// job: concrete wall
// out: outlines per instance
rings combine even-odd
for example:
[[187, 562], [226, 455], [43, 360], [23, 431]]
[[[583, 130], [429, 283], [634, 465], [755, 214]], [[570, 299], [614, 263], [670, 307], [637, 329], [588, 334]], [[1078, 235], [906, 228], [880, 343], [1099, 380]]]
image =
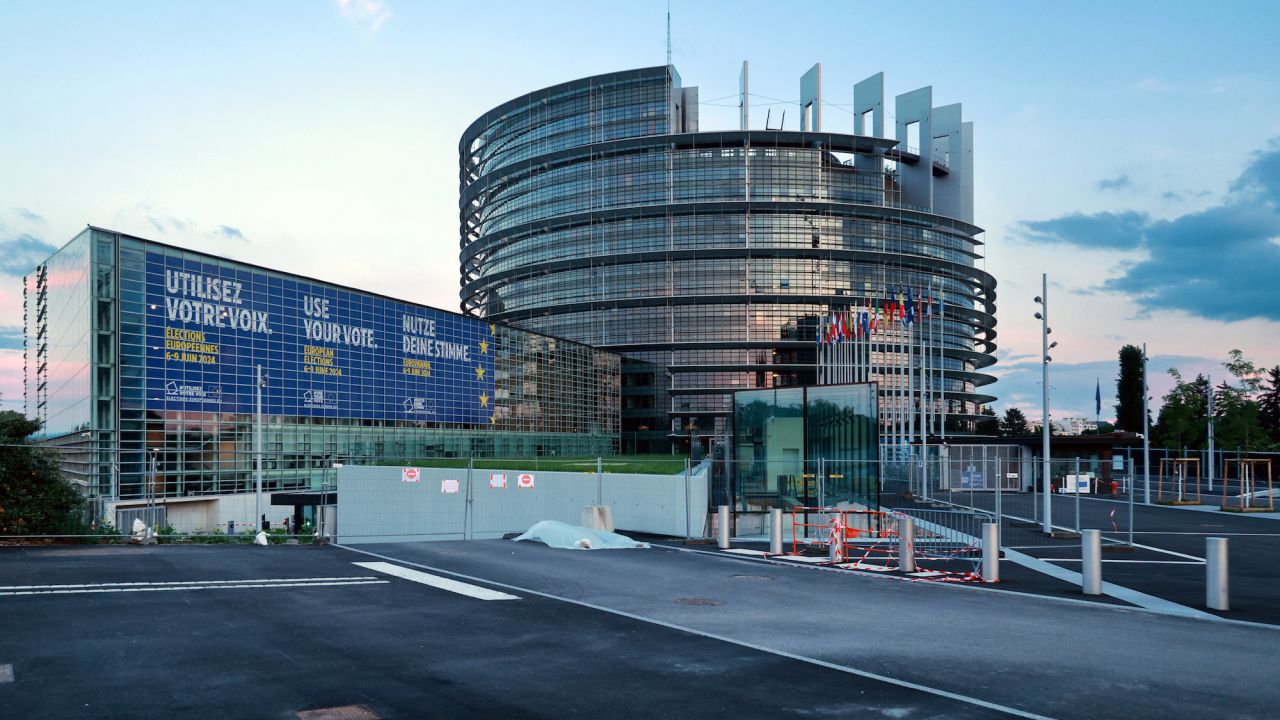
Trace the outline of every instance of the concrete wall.
[[[622, 473], [520, 471], [506, 470], [417, 468], [417, 481], [406, 481], [400, 467], [370, 467], [348, 466], [338, 470], [337, 541], [352, 544], [359, 543], [498, 538], [508, 533], [522, 532], [540, 520], [557, 520], [578, 525], [584, 507], [599, 504], [610, 505], [617, 530], [682, 536], [704, 536], [709, 482], [705, 470], [686, 475], [649, 475]], [[533, 488], [518, 487], [519, 476], [526, 472], [533, 475]], [[490, 480], [492, 474], [506, 475], [506, 488], [492, 487]], [[457, 480], [457, 493], [442, 492], [442, 481]]]
[[[156, 505], [166, 507], [167, 521], [178, 533], [211, 532], [216, 529], [226, 530], [228, 521], [234, 521], [238, 529], [258, 525], [254, 520], [256, 497], [255, 493], [157, 499]], [[263, 491], [262, 511], [273, 528], [283, 527], [285, 517], [292, 517], [293, 506], [270, 506], [271, 492]], [[116, 508], [140, 508], [147, 504], [143, 501], [130, 500], [105, 503], [106, 518], [115, 523]]]

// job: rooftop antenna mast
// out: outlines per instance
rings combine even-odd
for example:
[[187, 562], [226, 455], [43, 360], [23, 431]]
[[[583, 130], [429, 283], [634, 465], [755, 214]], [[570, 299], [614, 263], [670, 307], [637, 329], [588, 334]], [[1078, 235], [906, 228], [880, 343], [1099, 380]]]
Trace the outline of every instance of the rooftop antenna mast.
[[667, 1], [666, 29], [666, 63], [669, 67], [672, 63], [672, 51], [671, 28], [670, 0]]

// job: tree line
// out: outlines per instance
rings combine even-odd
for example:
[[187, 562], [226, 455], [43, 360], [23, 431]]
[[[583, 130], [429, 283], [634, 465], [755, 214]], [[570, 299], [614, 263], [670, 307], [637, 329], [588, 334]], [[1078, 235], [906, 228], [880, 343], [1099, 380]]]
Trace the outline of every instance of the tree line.
[[[1222, 381], [1211, 387], [1210, 379], [1201, 373], [1188, 380], [1176, 367], [1166, 370], [1174, 380], [1174, 387], [1163, 396], [1163, 405], [1153, 421], [1148, 412], [1152, 446], [1169, 448], [1206, 449], [1208, 442], [1208, 420], [1211, 408], [1214, 420], [1215, 446], [1219, 449], [1254, 451], [1280, 450], [1280, 365], [1261, 369], [1238, 350], [1231, 350], [1222, 365], [1226, 373]], [[1135, 345], [1126, 345], [1119, 350], [1119, 372], [1116, 383], [1117, 399], [1115, 424], [1104, 423], [1094, 432], [1107, 434], [1113, 430], [1143, 433], [1143, 350]], [[1031, 428], [1024, 414], [1019, 408], [1008, 408], [1001, 417], [987, 407], [982, 410], [983, 418], [977, 425], [977, 434], [1007, 437], [1030, 434]]]

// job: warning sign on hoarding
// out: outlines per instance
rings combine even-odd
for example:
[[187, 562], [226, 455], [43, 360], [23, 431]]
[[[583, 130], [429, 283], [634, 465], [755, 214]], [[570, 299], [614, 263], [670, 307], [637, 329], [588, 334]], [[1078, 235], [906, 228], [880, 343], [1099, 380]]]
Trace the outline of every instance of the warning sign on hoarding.
[[534, 474], [518, 474], [517, 485], [517, 489], [533, 489], [535, 484]]
[[456, 479], [441, 479], [441, 492], [447, 494], [454, 494], [459, 492], [460, 481]]
[[420, 469], [415, 467], [402, 467], [402, 482], [410, 482], [415, 483], [420, 481], [421, 473]]
[[503, 473], [491, 473], [489, 482], [491, 489], [506, 489], [507, 485], [507, 476]]

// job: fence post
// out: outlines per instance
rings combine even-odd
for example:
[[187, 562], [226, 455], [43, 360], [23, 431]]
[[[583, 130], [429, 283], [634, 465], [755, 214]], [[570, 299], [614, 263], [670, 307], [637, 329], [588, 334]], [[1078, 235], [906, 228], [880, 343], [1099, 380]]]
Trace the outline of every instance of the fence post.
[[982, 578], [984, 582], [999, 582], [999, 533], [1000, 525], [996, 523], [985, 523], [983, 527], [982, 550]]
[[717, 530], [718, 544], [718, 549], [728, 549], [730, 546], [729, 521], [729, 507], [721, 504], [718, 508], [718, 526]]
[[899, 570], [903, 572], [915, 572], [916, 568], [914, 556], [914, 527], [912, 518], [901, 514], [898, 518], [899, 554]]
[[1080, 474], [1079, 459], [1077, 456], [1074, 461], [1074, 466], [1073, 489], [1075, 496], [1075, 529], [1077, 533], [1081, 531], [1080, 520]]
[[1101, 531], [1097, 529], [1088, 529], [1081, 532], [1082, 546], [1082, 592], [1086, 595], [1101, 595], [1101, 547], [1100, 543]]
[[769, 553], [777, 555], [782, 554], [782, 510], [778, 508], [773, 508], [769, 510], [770, 520], [770, 546]]
[[1208, 608], [1223, 611], [1229, 610], [1228, 562], [1228, 538], [1216, 537], [1206, 537], [1206, 604]]
[[474, 458], [469, 456], [468, 461], [466, 480], [466, 491], [464, 507], [464, 525], [463, 532], [464, 540], [469, 540], [474, 538], [474, 525], [472, 516], [473, 508], [473, 480]]
[[1131, 455], [1129, 458], [1128, 499], [1128, 543], [1131, 548], [1133, 546], [1134, 524], [1134, 505], [1136, 492], [1134, 472], [1134, 461]]
[[597, 457], [596, 479], [597, 481], [597, 506], [603, 506], [602, 469], [602, 459]]
[[691, 466], [690, 459], [686, 457], [685, 462], [684, 485], [685, 499], [686, 539], [692, 539], [691, 524], [691, 514], [692, 514], [690, 489], [691, 475]]

